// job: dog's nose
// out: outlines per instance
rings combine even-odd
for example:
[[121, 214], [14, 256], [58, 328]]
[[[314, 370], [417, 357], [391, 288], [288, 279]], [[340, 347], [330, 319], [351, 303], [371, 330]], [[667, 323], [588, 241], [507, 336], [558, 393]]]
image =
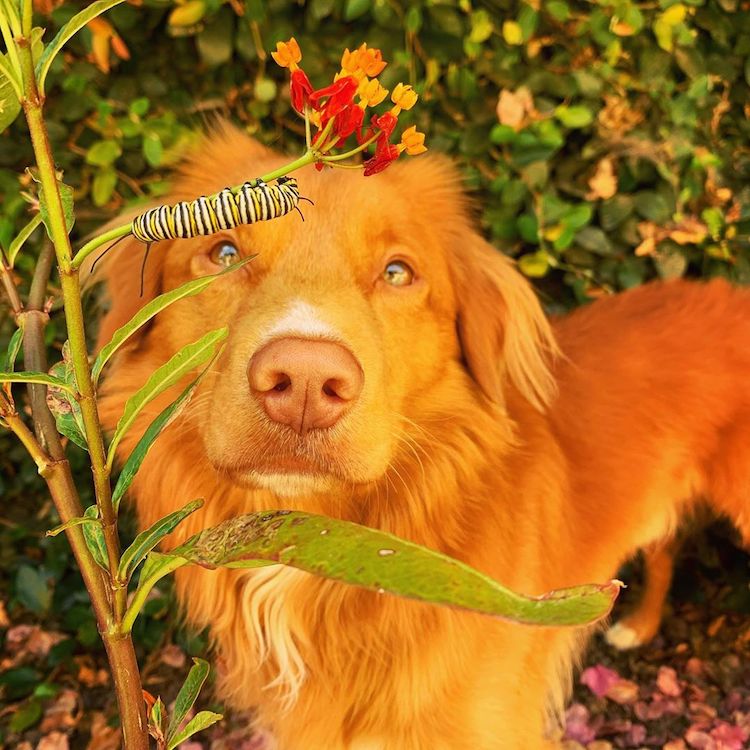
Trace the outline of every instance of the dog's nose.
[[251, 390], [261, 403], [268, 417], [278, 423], [289, 426], [302, 435], [312, 428], [327, 428], [333, 426], [356, 401], [362, 390], [364, 379], [362, 368], [351, 352], [335, 342], [297, 338], [282, 338], [270, 342], [257, 351], [250, 360], [248, 375]]

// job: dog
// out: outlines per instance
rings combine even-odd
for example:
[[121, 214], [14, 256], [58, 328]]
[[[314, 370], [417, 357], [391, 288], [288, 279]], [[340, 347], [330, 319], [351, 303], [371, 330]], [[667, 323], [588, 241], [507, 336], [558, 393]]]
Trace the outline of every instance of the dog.
[[[104, 425], [113, 428], [128, 397], [175, 351], [212, 329], [229, 326], [228, 346], [204, 378], [187, 410], [157, 439], [131, 489], [140, 524], [145, 527], [196, 497], [206, 504], [176, 529], [171, 543], [240, 514], [274, 508], [303, 510], [366, 524], [458, 558], [519, 592], [532, 595], [587, 582], [605, 582], [637, 551], [666, 541], [699, 498], [750, 537], [750, 294], [723, 281], [654, 283], [601, 300], [553, 321], [547, 319], [530, 285], [509, 260], [479, 236], [457, 172], [446, 158], [426, 155], [369, 178], [348, 170], [298, 172], [302, 193], [315, 201], [302, 222], [295, 214], [206, 237], [157, 243], [151, 251], [141, 298], [138, 293], [143, 246], [131, 238], [109, 253], [100, 266], [110, 302], [98, 336], [101, 345], [148, 300], [191, 279], [216, 272], [236, 258], [257, 255], [249, 264], [162, 312], [112, 360], [99, 400]], [[176, 572], [177, 594], [191, 624], [210, 627], [220, 669], [218, 693], [230, 705], [256, 711], [258, 725], [269, 729], [281, 750], [549, 750], [559, 746], [558, 722], [578, 656], [592, 628], [532, 627], [365, 591], [280, 566], [240, 571], [186, 567]], [[209, 134], [179, 171], [169, 202], [205, 195], [279, 167], [285, 158], [224, 124]], [[180, 392], [182, 383], [153, 402], [121, 445], [120, 459], [127, 456], [148, 424]]]

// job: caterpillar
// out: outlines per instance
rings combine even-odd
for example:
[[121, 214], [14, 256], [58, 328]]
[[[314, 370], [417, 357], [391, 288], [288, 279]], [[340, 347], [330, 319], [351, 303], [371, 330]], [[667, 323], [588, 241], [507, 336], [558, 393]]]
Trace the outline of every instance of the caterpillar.
[[229, 187], [210, 197], [203, 196], [193, 201], [183, 201], [170, 206], [164, 205], [148, 210], [134, 219], [132, 225], [132, 234], [141, 242], [148, 243], [171, 239], [182, 239], [213, 234], [223, 229], [231, 229], [237, 226], [280, 217], [298, 208], [300, 197], [296, 178], [282, 177], [270, 185], [260, 180], [244, 183], [235, 195]]
[[[146, 245], [141, 271], [140, 296], [143, 296], [143, 275], [152, 243], [170, 239], [184, 239], [213, 234], [223, 229], [231, 229], [243, 224], [250, 224], [279, 217], [296, 210], [304, 218], [298, 204], [300, 200], [312, 201], [299, 195], [298, 183], [294, 177], [283, 176], [270, 185], [260, 179], [245, 182], [236, 193], [227, 187], [211, 197], [202, 196], [192, 201], [184, 201], [171, 205], [163, 205], [148, 210], [134, 219], [131, 226], [131, 234]], [[101, 258], [128, 235], [124, 235], [110, 245], [92, 264], [92, 272]]]

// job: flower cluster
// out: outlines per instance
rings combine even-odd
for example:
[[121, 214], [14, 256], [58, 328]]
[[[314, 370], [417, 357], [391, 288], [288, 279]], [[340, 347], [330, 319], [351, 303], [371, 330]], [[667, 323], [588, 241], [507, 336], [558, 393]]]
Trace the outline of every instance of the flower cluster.
[[[279, 42], [271, 57], [281, 66], [289, 69], [291, 102], [294, 109], [305, 118], [308, 126], [313, 125], [317, 131], [307, 145], [317, 155], [316, 167], [321, 170], [324, 165], [337, 166], [337, 161], [363, 151], [374, 143], [376, 153], [364, 162], [364, 175], [368, 176], [383, 171], [404, 152], [411, 156], [427, 151], [424, 141], [425, 136], [413, 126], [403, 131], [399, 144], [390, 142], [401, 112], [412, 109], [419, 97], [410, 85], [399, 83], [390, 93], [391, 108], [382, 114], [372, 114], [365, 129], [365, 114], [367, 109], [376, 107], [385, 101], [389, 93], [377, 78], [386, 66], [380, 50], [367, 47], [366, 43], [353, 51], [346, 49], [342, 56], [340, 69], [331, 85], [315, 90], [299, 64], [302, 57], [298, 43], [292, 38], [286, 42]], [[352, 134], [357, 138], [358, 146], [345, 154], [331, 155], [332, 149], [342, 146]]]

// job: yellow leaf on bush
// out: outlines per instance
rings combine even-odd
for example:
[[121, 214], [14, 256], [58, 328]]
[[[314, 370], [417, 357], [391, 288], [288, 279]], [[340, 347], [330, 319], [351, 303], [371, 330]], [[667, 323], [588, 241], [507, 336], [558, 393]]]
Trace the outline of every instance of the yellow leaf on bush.
[[523, 31], [520, 25], [515, 21], [507, 20], [503, 23], [502, 32], [503, 37], [507, 44], [515, 46], [520, 46], [523, 42]]
[[187, 0], [189, 1], [173, 9], [168, 18], [168, 25], [175, 27], [186, 27], [195, 25], [202, 19], [206, 11], [206, 4], [204, 0]]
[[671, 27], [676, 25], [685, 20], [687, 13], [687, 8], [683, 4], [680, 3], [673, 5], [664, 11], [661, 15], [661, 20], [667, 25]]
[[617, 191], [618, 183], [613, 161], [610, 157], [606, 157], [599, 161], [599, 162], [593, 175], [588, 182], [591, 192], [587, 197], [590, 199], [602, 199], [606, 200], [613, 197]]
[[668, 237], [678, 244], [682, 245], [693, 244], [699, 244], [705, 240], [708, 235], [708, 227], [701, 221], [693, 217], [687, 217], [669, 231]]

